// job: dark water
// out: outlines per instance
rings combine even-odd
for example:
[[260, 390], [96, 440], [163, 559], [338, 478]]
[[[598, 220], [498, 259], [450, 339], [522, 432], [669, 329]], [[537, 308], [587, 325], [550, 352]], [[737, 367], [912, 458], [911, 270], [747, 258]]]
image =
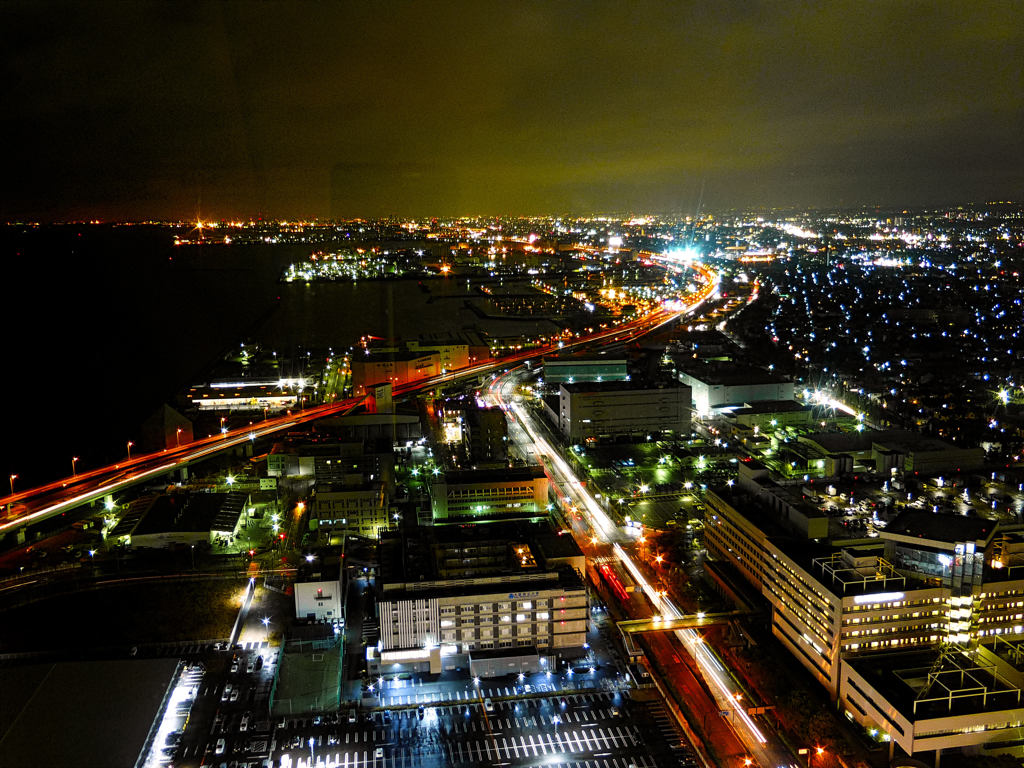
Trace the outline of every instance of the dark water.
[[174, 248], [172, 229], [151, 227], [65, 226], [36, 229], [0, 229], [0, 301], [3, 307], [0, 365], [0, 496], [7, 490], [7, 476], [17, 473], [16, 487], [25, 488], [70, 474], [72, 456], [79, 456], [80, 471], [124, 457], [128, 440], [138, 440], [139, 425], [164, 402], [170, 402], [227, 350], [246, 338], [286, 355], [300, 348], [341, 350], [356, 343], [363, 333], [389, 338], [453, 332], [473, 326], [477, 318], [462, 306], [468, 291], [464, 280], [430, 281], [428, 291], [414, 281], [314, 284], [278, 283], [284, 264], [307, 257], [310, 246], [269, 244]]
[[79, 469], [124, 456], [127, 441], [138, 435], [138, 425], [158, 406], [169, 399], [276, 304], [277, 261], [289, 256], [266, 248], [207, 248], [185, 256], [174, 249], [170, 230], [145, 227], [120, 228], [63, 226], [32, 231], [4, 230], [0, 250], [0, 296], [4, 309], [0, 398], [4, 412], [0, 436], [0, 470], [6, 487], [9, 474], [19, 474], [16, 487], [26, 487], [70, 473], [72, 456], [80, 456]]

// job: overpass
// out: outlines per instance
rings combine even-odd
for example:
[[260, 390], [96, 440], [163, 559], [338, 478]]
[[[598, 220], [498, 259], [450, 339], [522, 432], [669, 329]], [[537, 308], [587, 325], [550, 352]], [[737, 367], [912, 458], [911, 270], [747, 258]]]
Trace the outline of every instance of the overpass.
[[[131, 458], [124, 461], [0, 498], [0, 528], [0, 537], [23, 526], [42, 521], [139, 484], [161, 477], [222, 452], [317, 419], [349, 413], [366, 401], [365, 395], [287, 413], [252, 426], [196, 440], [181, 446]], [[718, 291], [718, 273], [696, 262], [687, 264], [703, 278], [704, 284], [695, 294], [669, 302], [648, 314], [634, 320], [587, 334], [569, 335], [546, 346], [523, 351], [500, 359], [467, 367], [394, 388], [394, 398], [402, 397], [466, 379], [486, 375], [546, 354], [640, 337], [694, 309]]]

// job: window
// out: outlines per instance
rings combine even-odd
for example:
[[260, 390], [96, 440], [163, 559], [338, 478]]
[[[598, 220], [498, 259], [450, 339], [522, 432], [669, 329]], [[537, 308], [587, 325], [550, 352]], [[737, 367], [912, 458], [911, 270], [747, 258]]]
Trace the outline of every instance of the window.
[[526, 615], [522, 613], [520, 613], [516, 615], [516, 622], [519, 623], [526, 621]]
[[448, 619], [442, 619], [440, 622], [440, 627], [445, 628], [453, 627], [456, 623], [452, 620]]
[[501, 616], [501, 622], [503, 623], [507, 623], [511, 622], [511, 616], [506, 614]]
[[545, 612], [538, 612], [536, 615], [537, 620], [544, 621], [549, 620], [550, 616], [549, 612], [543, 611]]

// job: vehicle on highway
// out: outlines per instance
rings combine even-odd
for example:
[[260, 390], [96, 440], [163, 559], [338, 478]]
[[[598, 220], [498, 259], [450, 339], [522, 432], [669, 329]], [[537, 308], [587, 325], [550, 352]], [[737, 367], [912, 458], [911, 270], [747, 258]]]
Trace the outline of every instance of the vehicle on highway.
[[215, 750], [215, 754], [219, 755], [223, 754], [226, 748], [226, 743], [224, 738], [217, 739]]
[[240, 692], [238, 688], [232, 690], [230, 696], [230, 701], [233, 702], [239, 699]]
[[484, 707], [487, 712], [494, 712], [494, 707], [493, 702], [490, 698], [484, 699]]

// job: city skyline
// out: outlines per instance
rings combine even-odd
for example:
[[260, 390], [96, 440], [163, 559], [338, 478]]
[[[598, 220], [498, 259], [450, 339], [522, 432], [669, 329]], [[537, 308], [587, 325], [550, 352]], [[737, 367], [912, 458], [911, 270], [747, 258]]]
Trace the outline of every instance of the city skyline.
[[3, 9], [9, 40], [5, 66], [14, 118], [8, 126], [10, 144], [19, 148], [8, 169], [12, 183], [0, 200], [0, 217], [9, 220], [357, 217], [382, 215], [537, 214], [549, 211], [629, 210], [695, 214], [709, 207], [918, 205], [1020, 198], [1022, 176], [1021, 9], [1013, 4], [866, 5], [853, 3], [686, 6], [645, 2], [625, 14], [616, 6], [521, 5], [501, 10], [471, 4], [307, 7], [284, 4], [197, 4], [171, 11], [161, 4], [14, 4]]

